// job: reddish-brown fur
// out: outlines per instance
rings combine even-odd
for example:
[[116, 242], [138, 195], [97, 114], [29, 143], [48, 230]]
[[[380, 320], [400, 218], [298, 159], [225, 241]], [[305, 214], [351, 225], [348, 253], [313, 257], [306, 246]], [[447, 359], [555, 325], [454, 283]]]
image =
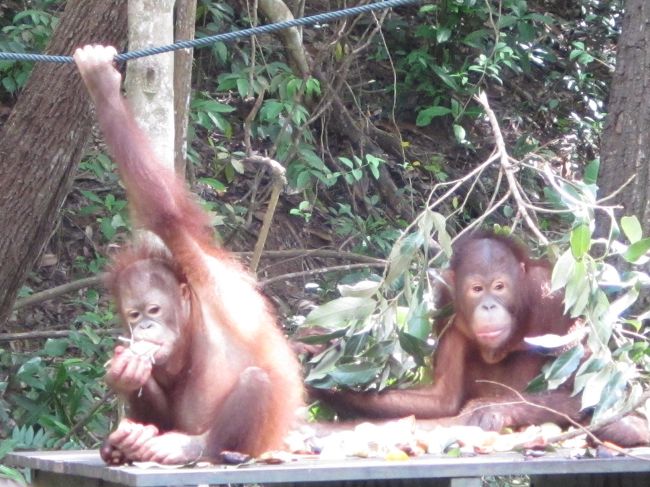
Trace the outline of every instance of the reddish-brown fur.
[[[559, 293], [550, 293], [551, 266], [547, 261], [530, 259], [525, 249], [510, 238], [486, 232], [476, 232], [456, 243], [447, 278], [451, 289], [442, 293], [441, 306], [453, 301], [455, 313], [449, 328], [445, 320], [437, 324], [440, 337], [436, 353], [433, 384], [418, 389], [390, 390], [381, 393], [331, 392], [320, 395], [342, 412], [377, 418], [394, 418], [412, 415], [424, 420], [444, 418], [442, 423], [479, 425], [485, 429], [499, 430], [507, 426], [514, 427], [551, 421], [565, 426], [569, 422], [553, 410], [579, 421], [589, 417], [580, 412], [580, 396], [572, 397], [572, 384], [566, 383], [557, 390], [533, 394], [523, 393], [529, 382], [540, 373], [541, 368], [550, 359], [526, 345], [522, 338], [550, 334], [565, 335], [574, 321], [563, 314], [563, 296]], [[629, 417], [600, 432], [604, 438], [626, 446], [650, 442], [647, 425], [637, 417]], [[490, 301], [488, 314], [500, 307], [508, 311], [492, 324], [476, 323], [475, 312], [484, 302], [483, 298]], [[492, 279], [494, 275], [494, 282], [505, 283], [495, 299], [480, 297], [472, 301], [472, 285], [479, 292]], [[494, 330], [505, 330], [504, 341], [497, 343], [479, 339], [476, 333], [485, 333], [487, 328], [488, 334]], [[519, 392], [527, 401], [543, 407], [522, 403]], [[510, 314], [511, 324], [503, 326], [507, 321], [505, 314]]]
[[[256, 289], [255, 283], [227, 251], [215, 245], [209, 217], [197, 204], [174, 172], [157, 161], [149, 141], [137, 125], [120, 93], [120, 77], [111, 64], [107, 48], [86, 47], [75, 55], [80, 71], [96, 107], [97, 116], [107, 144], [118, 166], [136, 222], [158, 235], [166, 248], [141, 242], [116, 257], [108, 280], [121, 310], [122, 294], [134, 292], [124, 288], [125, 272], [132, 272], [135, 264], [141, 265], [146, 274], [168, 269], [179, 286], [174, 295], [189, 295], [190, 313], [176, 347], [183, 347], [180, 372], [171, 373], [155, 365], [142, 394], [126, 394], [130, 407], [129, 422], [112, 434], [102, 454], [107, 461], [148, 460], [176, 463], [192, 460], [190, 454], [216, 461], [221, 450], [229, 449], [255, 455], [267, 450], [282, 447], [282, 441], [303, 398], [299, 367], [265, 300]], [[121, 455], [113, 450], [131, 450], [125, 439], [131, 433], [138, 448], [136, 453]], [[175, 451], [185, 440], [189, 441], [187, 451]], [[143, 433], [137, 438], [131, 432], [134, 428]], [[114, 362], [125, 352], [118, 349]], [[119, 380], [119, 374], [113, 373], [112, 380]], [[146, 430], [146, 423], [156, 426]], [[169, 290], [169, 283], [160, 287]]]

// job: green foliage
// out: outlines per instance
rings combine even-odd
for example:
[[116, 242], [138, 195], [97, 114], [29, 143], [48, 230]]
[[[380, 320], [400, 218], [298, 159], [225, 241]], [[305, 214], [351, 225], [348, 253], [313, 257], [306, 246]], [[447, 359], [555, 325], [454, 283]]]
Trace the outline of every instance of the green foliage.
[[[641, 269], [650, 259], [650, 239], [642, 238], [640, 222], [634, 217], [623, 217], [618, 226], [615, 219], [611, 219], [612, 227], [608, 238], [593, 239], [589, 223], [578, 222], [569, 235], [570, 248], [562, 254], [554, 268], [552, 279], [552, 289], [565, 288], [565, 309], [573, 316], [581, 316], [588, 323], [590, 330], [588, 344], [591, 354], [584, 362], [574, 359], [564, 364], [564, 371], [558, 372], [559, 359], [543, 372], [550, 389], [556, 387], [576, 371], [575, 393], [583, 392], [583, 408], [595, 408], [594, 420], [598, 420], [614, 411], [622, 410], [636, 401], [642, 390], [641, 381], [648, 370], [650, 356], [647, 352], [647, 342], [637, 334], [641, 329], [643, 320], [650, 316], [650, 312], [634, 313], [633, 307], [637, 301], [641, 288], [650, 284], [650, 277]], [[592, 245], [598, 245], [598, 253], [595, 257], [587, 252]], [[630, 266], [621, 266], [619, 271], [612, 263], [627, 261]], [[616, 350], [612, 353], [611, 342], [616, 342]]]
[[[349, 242], [352, 250], [361, 254], [374, 255], [383, 255], [388, 252], [399, 235], [399, 231], [383, 216], [381, 210], [377, 209], [376, 213], [366, 217], [361, 217], [348, 203], [338, 203], [336, 208], [331, 208], [330, 212], [333, 217], [333, 227], [336, 234]], [[368, 201], [369, 206], [377, 205], [378, 197], [370, 197]]]
[[[109, 430], [112, 419], [110, 403], [101, 404], [106, 390], [102, 380], [104, 373], [104, 365], [114, 341], [102, 331], [116, 321], [112, 311], [106, 308], [106, 303], [95, 289], [87, 289], [84, 296], [73, 300], [79, 311], [74, 321], [77, 326], [64, 338], [48, 338], [36, 351], [14, 352], [0, 352], [0, 426], [0, 436], [4, 438], [0, 458], [13, 449], [74, 448], [87, 448], [96, 446], [98, 439], [105, 437]], [[80, 189], [79, 193], [87, 204], [74, 213], [75, 218], [90, 218], [92, 222], [85, 231], [86, 238], [92, 239], [95, 235], [90, 228], [98, 228], [97, 236], [102, 244], [114, 242], [119, 232], [126, 229], [125, 201], [111, 192]], [[80, 164], [81, 173], [107, 187], [116, 187], [117, 179], [112, 162], [103, 154], [92, 154]], [[73, 265], [85, 274], [96, 274], [104, 270], [106, 257], [99, 253], [86, 257], [78, 256]], [[21, 475], [14, 470], [5, 469], [1, 474], [17, 480]], [[75, 434], [71, 428], [82, 419], [84, 425]], [[96, 405], [101, 405], [92, 415], [86, 416]], [[23, 293], [32, 291], [26, 288]]]
[[[227, 30], [232, 25], [235, 14], [231, 6], [224, 2], [215, 2], [211, 0], [201, 0], [197, 5], [197, 15], [196, 38], [201, 38], [221, 33]], [[230, 59], [230, 52], [226, 43], [220, 42], [212, 44], [209, 48], [213, 58], [219, 66], [225, 65]]]
[[81, 190], [81, 193], [92, 203], [81, 210], [81, 214], [87, 214], [98, 215], [97, 220], [102, 233], [105, 239], [109, 241], [113, 239], [117, 234], [118, 230], [127, 228], [125, 209], [126, 207], [126, 201], [121, 199], [117, 199], [111, 192], [103, 198], [91, 191]]
[[427, 297], [431, 291], [425, 268], [430, 259], [430, 235], [437, 235], [446, 253], [450, 251], [450, 239], [445, 228], [445, 218], [437, 212], [425, 211], [397, 240], [390, 252], [388, 268], [383, 276], [372, 275], [351, 285], [338, 285], [341, 297], [318, 307], [307, 316], [304, 326], [317, 326], [329, 330], [323, 336], [304, 338], [311, 343], [332, 343], [325, 350], [307, 363], [306, 382], [313, 387], [322, 388], [341, 387], [382, 389], [389, 385], [408, 383], [422, 379], [430, 367], [429, 359], [432, 349], [429, 339], [431, 332], [431, 304]]
[[[611, 40], [617, 35], [621, 12], [621, 2], [583, 1], [572, 7], [582, 11], [573, 23], [567, 22], [566, 15], [541, 12], [535, 1], [509, 0], [497, 3], [463, 0], [422, 6], [412, 36], [404, 33], [408, 26], [401, 20], [386, 22], [391, 47], [398, 46], [396, 52], [391, 52], [398, 71], [398, 106], [415, 110], [416, 125], [424, 127], [439, 119], [447, 126], [451, 125], [456, 141], [464, 145], [471, 145], [465, 129], [482, 113], [472, 108], [471, 99], [479, 90], [504, 85], [505, 92], [511, 92], [521, 81], [526, 85], [531, 78], [541, 79], [539, 91], [549, 94], [530, 102], [541, 105], [540, 111], [551, 114], [549, 128], [565, 133], [577, 131], [583, 142], [581, 149], [597, 150], [597, 138], [602, 129], [603, 107], [607, 92], [606, 82], [596, 74], [601, 67], [612, 68], [614, 60]], [[558, 89], [571, 91], [575, 97], [562, 100], [555, 97]], [[381, 43], [375, 55], [378, 61], [383, 61], [387, 55]], [[569, 51], [568, 60], [563, 59], [566, 47]]]
[[[13, 52], [41, 52], [45, 47], [58, 21], [57, 16], [51, 13], [65, 3], [60, 0], [38, 0], [27, 3], [30, 8], [18, 12], [9, 20], [0, 19], [0, 51]], [[23, 87], [33, 67], [33, 63], [21, 63], [13, 61], [0, 61], [0, 98], [4, 98], [3, 91], [12, 95]]]
[[[230, 72], [219, 74], [216, 90], [224, 100], [234, 95], [250, 106], [253, 99], [264, 98], [251, 124], [251, 134], [258, 140], [272, 141], [271, 156], [285, 165], [288, 182], [295, 190], [312, 192], [321, 187], [328, 189], [339, 183], [350, 185], [362, 184], [369, 178], [378, 179], [381, 165], [386, 163], [383, 159], [372, 154], [339, 156], [336, 171], [324, 162], [311, 131], [306, 129], [310, 116], [305, 102], [317, 99], [321, 94], [320, 82], [314, 78], [301, 79], [295, 76], [286, 64], [279, 62], [271, 62], [252, 67], [247, 56], [239, 60], [231, 60]], [[369, 246], [384, 249], [392, 244], [395, 232], [379, 214], [364, 221], [343, 208], [340, 212], [343, 218], [336, 223], [338, 235], [348, 235], [355, 231], [361, 230], [362, 239], [374, 240]], [[231, 104], [195, 98], [192, 104], [192, 118], [199, 127], [209, 132], [218, 131], [227, 139], [234, 136], [233, 127], [227, 116], [232, 113]], [[244, 155], [225, 154], [223, 146], [217, 138], [210, 137], [207, 142], [215, 154], [215, 169], [218, 173], [223, 171], [227, 182], [232, 182], [237, 174], [243, 174], [243, 169], [235, 166], [233, 171], [230, 167]], [[311, 218], [312, 203], [307, 198], [289, 212], [307, 220]], [[376, 198], [370, 204], [376, 204]]]
[[[587, 172], [587, 181], [566, 181], [555, 178], [547, 192], [548, 201], [558, 210], [563, 209], [572, 227], [565, 237], [553, 243], [551, 250], [563, 249], [553, 270], [550, 291], [564, 291], [566, 313], [585, 324], [586, 344], [575, 343], [555, 360], [547, 364], [530, 386], [531, 391], [556, 388], [574, 377], [574, 392], [582, 395], [582, 408], [594, 410], [593, 420], [597, 421], [630, 408], [639, 399], [650, 370], [650, 346], [642, 333], [644, 320], [650, 318], [650, 310], [638, 309], [641, 288], [650, 286], [650, 277], [643, 268], [650, 260], [650, 238], [644, 238], [641, 223], [634, 217], [614, 218], [613, 209], [595, 205], [597, 165], [592, 164]], [[430, 263], [441, 265], [451, 253], [451, 243], [443, 216], [427, 208], [397, 241], [390, 252], [387, 269], [383, 276], [361, 281], [352, 286], [339, 286], [340, 297], [313, 310], [306, 318], [305, 326], [319, 326], [329, 331], [320, 337], [309, 337], [310, 343], [331, 344], [307, 363], [308, 373], [306, 380], [313, 387], [336, 387], [380, 390], [388, 386], [422, 380], [423, 365], [429, 366], [430, 341], [432, 337], [431, 316], [444, 316], [448, 310], [431, 308], [432, 289], [425, 270]], [[597, 208], [610, 217], [611, 228], [607, 238], [594, 238], [594, 212]], [[439, 251], [433, 257], [428, 253], [431, 240], [435, 234]]]
[[[27, 482], [24, 476], [17, 470], [13, 468], [4, 465], [0, 465], [0, 479], [6, 479], [15, 482], [19, 485], [27, 485]], [[2, 448], [0, 446], [0, 459], [3, 455], [2, 452]]]
[[227, 104], [219, 102], [213, 99], [207, 93], [199, 93], [194, 96], [190, 106], [190, 112], [191, 120], [197, 125], [207, 130], [218, 130], [227, 138], [232, 137], [232, 127], [229, 121], [224, 115], [232, 112], [236, 109]]
[[[123, 198], [117, 197], [111, 192], [103, 196], [94, 191], [81, 189], [80, 192], [90, 203], [79, 211], [81, 215], [87, 215], [96, 217], [96, 221], [104, 239], [109, 242], [114, 240], [118, 232], [128, 228], [128, 218], [126, 210], [126, 202]], [[115, 167], [109, 157], [102, 153], [91, 154], [91, 155], [80, 163], [80, 170], [90, 172], [96, 178], [109, 184], [116, 184], [116, 174]]]
[[12, 449], [37, 449], [50, 448], [65, 438], [64, 448], [94, 447], [98, 438], [102, 438], [109, 429], [108, 403], [104, 405], [91, 417], [85, 419], [84, 427], [73, 434], [70, 427], [82, 418], [98, 403], [106, 391], [101, 379], [108, 350], [112, 349], [114, 340], [100, 336], [91, 326], [84, 326], [77, 331], [71, 331], [69, 337], [46, 340], [42, 349], [35, 353], [16, 353], [0, 352], [0, 363], [2, 367], [17, 371], [4, 381], [0, 381], [0, 389], [4, 390], [0, 404], [0, 415], [5, 425], [16, 424], [9, 432], [9, 439], [3, 445], [5, 454]]

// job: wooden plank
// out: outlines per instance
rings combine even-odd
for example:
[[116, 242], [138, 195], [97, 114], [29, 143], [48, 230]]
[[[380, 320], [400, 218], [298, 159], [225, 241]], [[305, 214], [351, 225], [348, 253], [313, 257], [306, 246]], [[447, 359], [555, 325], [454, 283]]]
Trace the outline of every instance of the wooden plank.
[[5, 462], [11, 465], [43, 471], [97, 479], [129, 486], [173, 486], [184, 485], [241, 483], [286, 483], [394, 479], [470, 478], [483, 476], [514, 475], [601, 474], [615, 472], [650, 472], [650, 448], [633, 450], [635, 457], [624, 457], [589, 459], [570, 459], [566, 451], [553, 452], [539, 458], [527, 459], [520, 454], [512, 452], [461, 458], [451, 458], [443, 456], [425, 455], [402, 461], [385, 461], [377, 459], [347, 459], [342, 461], [304, 460], [278, 465], [255, 465], [235, 467], [213, 466], [206, 468], [165, 468], [105, 467], [96, 451], [20, 452], [7, 455]]
[[452, 479], [450, 483], [450, 487], [482, 487], [482, 480], [479, 476], [478, 478], [456, 478]]
[[647, 472], [632, 472], [630, 473], [588, 474], [577, 476], [549, 475], [531, 477], [531, 482], [530, 487], [645, 487], [650, 485], [650, 474]]
[[35, 471], [32, 476], [32, 482], [30, 485], [33, 487], [119, 487], [119, 484], [104, 481], [99, 479], [55, 473], [43, 471]]

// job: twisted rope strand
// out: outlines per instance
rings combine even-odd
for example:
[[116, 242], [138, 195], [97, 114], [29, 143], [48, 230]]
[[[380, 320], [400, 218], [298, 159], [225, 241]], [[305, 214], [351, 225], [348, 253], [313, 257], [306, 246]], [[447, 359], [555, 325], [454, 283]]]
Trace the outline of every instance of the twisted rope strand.
[[[115, 57], [115, 62], [120, 62], [182, 49], [203, 47], [218, 42], [229, 42], [241, 38], [261, 34], [266, 34], [293, 27], [319, 24], [349, 16], [357, 15], [377, 10], [381, 10], [411, 4], [418, 3], [422, 0], [388, 0], [330, 12], [324, 13], [306, 17], [290, 19], [276, 23], [253, 27], [237, 31], [218, 34], [202, 38], [182, 41], [167, 45], [146, 48], [119, 54]], [[0, 52], [0, 60], [69, 63], [73, 62], [73, 56], [52, 55], [21, 53]]]

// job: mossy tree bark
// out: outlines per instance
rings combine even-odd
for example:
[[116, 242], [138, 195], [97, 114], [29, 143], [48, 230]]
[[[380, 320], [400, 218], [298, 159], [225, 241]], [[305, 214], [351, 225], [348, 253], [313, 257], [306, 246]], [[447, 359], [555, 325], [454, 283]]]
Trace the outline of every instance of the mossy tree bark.
[[[0, 134], [0, 225], [2, 236], [0, 243], [0, 323], [4, 323], [10, 313], [17, 293], [55, 226], [60, 208], [71, 186], [74, 173], [81, 159], [92, 128], [91, 106], [75, 67], [71, 64], [38, 63], [35, 67], [25, 88]], [[50, 54], [70, 54], [80, 45], [91, 43], [104, 43], [123, 48], [126, 37], [126, 3], [120, 0], [69, 0], [47, 50]]]
[[643, 226], [646, 234], [650, 233], [650, 105], [647, 101], [650, 96], [650, 4], [646, 0], [627, 0], [622, 32], [618, 45], [617, 62], [610, 96], [607, 122], [605, 127], [601, 151], [601, 173], [599, 180], [603, 197], [618, 190], [634, 175], [632, 182], [616, 195], [615, 202], [623, 206], [620, 215], [636, 215]]

